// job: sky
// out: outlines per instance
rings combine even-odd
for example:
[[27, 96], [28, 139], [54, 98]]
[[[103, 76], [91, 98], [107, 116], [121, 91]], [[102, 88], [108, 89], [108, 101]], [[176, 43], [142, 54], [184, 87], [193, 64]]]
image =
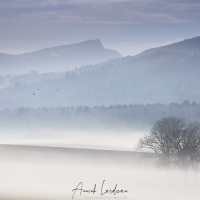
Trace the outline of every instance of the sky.
[[99, 38], [105, 47], [117, 50], [123, 55], [134, 55], [141, 52], [146, 49], [156, 47], [190, 38], [195, 37], [200, 35], [200, 0], [106, 0], [0, 0], [0, 52], [3, 53], [17, 54], [54, 46], [69, 44], [95, 38]]

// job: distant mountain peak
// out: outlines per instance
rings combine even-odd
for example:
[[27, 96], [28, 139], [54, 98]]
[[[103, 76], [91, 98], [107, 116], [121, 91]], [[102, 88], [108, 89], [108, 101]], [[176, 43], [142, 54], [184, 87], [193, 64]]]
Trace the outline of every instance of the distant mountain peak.
[[100, 39], [96, 38], [94, 39], [90, 39], [82, 42], [85, 43], [83, 42], [88, 43], [93, 43], [102, 45], [102, 43]]
[[0, 54], [0, 65], [1, 69], [1, 73], [4, 74], [13, 73], [11, 74], [18, 73], [16, 74], [26, 73], [32, 70], [37, 70], [35, 71], [44, 72], [67, 71], [83, 65], [90, 65], [121, 57], [121, 54], [114, 50], [105, 48], [104, 47], [100, 39], [92, 39], [77, 43], [70, 44], [51, 47], [13, 56], [3, 55], [5, 54]]
[[79, 43], [75, 43], [76, 45], [83, 46], [81, 45], [85, 46], [89, 46], [93, 47], [104, 48], [104, 47], [100, 39], [90, 39]]

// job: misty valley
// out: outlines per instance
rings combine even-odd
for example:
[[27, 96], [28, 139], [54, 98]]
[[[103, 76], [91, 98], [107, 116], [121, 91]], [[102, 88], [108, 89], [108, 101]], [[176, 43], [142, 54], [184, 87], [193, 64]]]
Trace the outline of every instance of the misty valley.
[[89, 40], [77, 43], [46, 48], [39, 50], [15, 55], [0, 53], [0, 185], [0, 200], [39, 200], [100, 199], [161, 200], [195, 200], [199, 199], [200, 128], [200, 95], [199, 91], [200, 79], [200, 36], [175, 43], [146, 50], [139, 54], [125, 57], [115, 50], [105, 48], [100, 39]]

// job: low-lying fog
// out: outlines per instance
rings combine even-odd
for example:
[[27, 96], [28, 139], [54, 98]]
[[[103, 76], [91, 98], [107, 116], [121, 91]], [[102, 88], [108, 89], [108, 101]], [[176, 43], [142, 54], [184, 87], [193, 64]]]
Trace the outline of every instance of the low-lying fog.
[[0, 137], [0, 144], [14, 144], [33, 145], [42, 146], [65, 147], [72, 147], [76, 148], [78, 147], [85, 148], [104, 149], [127, 150], [134, 150], [136, 147], [139, 138], [144, 135], [145, 132], [139, 131], [115, 131], [109, 130], [105, 131], [94, 131], [90, 130], [86, 131], [86, 130], [82, 131], [78, 130], [63, 130], [65, 129], [57, 130], [40, 129], [30, 130], [22, 130], [15, 131], [17, 130], [1, 130]]
[[[6, 135], [2, 130], [0, 150], [0, 199], [27, 200], [39, 200], [43, 199], [48, 200], [67, 200], [72, 199], [74, 193], [74, 199], [119, 199], [142, 200], [195, 200], [199, 199], [200, 193], [200, 182], [192, 171], [185, 172], [176, 169], [164, 170], [157, 167], [155, 163], [155, 157], [151, 154], [137, 153], [133, 151], [139, 137], [145, 133], [134, 133], [129, 132], [119, 133], [110, 132], [94, 133], [90, 132], [86, 133], [77, 132], [64, 132], [54, 133], [50, 131], [37, 132], [34, 136], [31, 132], [23, 132], [17, 133], [15, 137], [12, 133]], [[114, 190], [116, 183], [119, 190], [128, 191], [116, 195], [107, 193], [102, 195], [106, 190]], [[93, 190], [96, 183], [95, 194], [82, 192], [80, 196], [80, 191], [72, 192], [73, 189], [82, 187], [83, 190]], [[111, 150], [98, 150], [102, 148]], [[85, 147], [85, 149], [80, 149], [80, 147]], [[39, 136], [43, 139], [38, 140]]]

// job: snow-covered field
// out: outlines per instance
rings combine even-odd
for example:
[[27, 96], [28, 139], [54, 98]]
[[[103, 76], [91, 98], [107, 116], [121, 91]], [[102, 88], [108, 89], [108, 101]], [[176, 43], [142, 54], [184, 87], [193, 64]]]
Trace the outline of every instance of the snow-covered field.
[[[80, 191], [75, 191], [74, 199], [119, 199], [142, 200], [195, 200], [199, 199], [200, 193], [200, 184], [192, 172], [185, 173], [175, 170], [166, 171], [155, 167], [154, 158], [150, 159], [146, 158], [146, 154], [129, 151], [106, 150], [71, 148], [29, 146], [17, 145], [0, 145], [0, 199], [31, 200], [44, 200], [48, 199], [63, 200], [67, 200], [72, 199], [73, 194], [72, 190], [78, 187], [80, 189], [81, 185], [83, 190], [93, 190], [96, 183], [95, 194], [83, 192], [80, 196]], [[107, 194], [101, 195], [107, 190], [113, 190], [117, 183], [117, 189], [122, 190], [127, 192], [116, 194]]]

